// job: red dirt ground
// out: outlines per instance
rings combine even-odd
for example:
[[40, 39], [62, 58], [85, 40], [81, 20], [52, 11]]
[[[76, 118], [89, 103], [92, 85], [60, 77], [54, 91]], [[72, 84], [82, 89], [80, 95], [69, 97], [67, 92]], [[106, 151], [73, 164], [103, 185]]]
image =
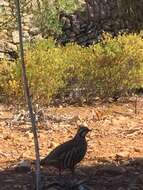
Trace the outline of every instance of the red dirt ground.
[[[88, 146], [88, 150], [84, 159], [76, 169], [76, 177], [74, 178], [86, 179], [89, 187], [96, 190], [122, 190], [143, 189], [143, 120], [143, 99], [141, 96], [138, 100], [137, 115], [135, 112], [134, 102], [121, 103], [99, 104], [95, 106], [71, 107], [50, 108], [44, 110], [44, 113], [55, 115], [59, 117], [63, 116], [78, 116], [78, 120], [87, 122], [92, 132], [87, 136]], [[30, 161], [35, 159], [33, 136], [30, 125], [27, 121], [19, 124], [12, 122], [15, 114], [15, 108], [0, 104], [0, 190], [16, 190], [20, 189], [25, 190], [33, 190], [33, 168], [28, 172], [20, 172], [13, 168], [20, 160], [28, 160]], [[61, 143], [71, 138], [75, 134], [77, 127], [75, 123], [79, 121], [69, 123], [63, 122], [46, 121], [38, 123], [38, 132], [40, 147], [40, 151], [41, 157], [43, 157], [54, 148]], [[56, 176], [57, 172], [52, 168], [48, 169], [44, 168], [42, 170], [42, 174], [47, 177], [46, 180], [49, 181], [51, 176]], [[70, 176], [70, 173], [65, 172], [64, 176]]]

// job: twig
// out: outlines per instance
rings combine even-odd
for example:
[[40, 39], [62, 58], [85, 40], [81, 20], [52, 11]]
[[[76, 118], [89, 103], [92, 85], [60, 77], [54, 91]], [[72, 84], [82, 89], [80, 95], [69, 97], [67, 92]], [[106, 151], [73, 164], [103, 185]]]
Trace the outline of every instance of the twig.
[[34, 138], [35, 149], [36, 161], [36, 190], [40, 190], [40, 161], [39, 146], [37, 133], [36, 126], [35, 117], [33, 113], [32, 104], [31, 102], [29, 89], [28, 82], [26, 74], [26, 69], [24, 61], [24, 53], [23, 46], [22, 29], [21, 20], [20, 5], [19, 0], [15, 0], [17, 12], [17, 19], [19, 34], [20, 50], [20, 60], [22, 71], [23, 84], [24, 90], [25, 95], [29, 111], [31, 120], [32, 127]]

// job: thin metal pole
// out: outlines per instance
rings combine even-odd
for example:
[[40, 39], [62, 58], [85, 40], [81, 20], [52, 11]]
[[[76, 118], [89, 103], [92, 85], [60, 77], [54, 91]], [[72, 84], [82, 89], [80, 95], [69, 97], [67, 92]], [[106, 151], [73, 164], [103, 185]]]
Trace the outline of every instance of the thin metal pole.
[[40, 190], [40, 161], [39, 146], [37, 132], [36, 128], [35, 117], [33, 113], [32, 105], [30, 97], [28, 82], [26, 74], [26, 69], [24, 59], [23, 41], [22, 32], [21, 16], [20, 9], [20, 4], [19, 0], [15, 0], [17, 12], [17, 21], [19, 33], [20, 52], [20, 61], [22, 69], [22, 74], [23, 84], [25, 96], [27, 103], [30, 115], [32, 127], [34, 138], [35, 149], [36, 163], [36, 190]]

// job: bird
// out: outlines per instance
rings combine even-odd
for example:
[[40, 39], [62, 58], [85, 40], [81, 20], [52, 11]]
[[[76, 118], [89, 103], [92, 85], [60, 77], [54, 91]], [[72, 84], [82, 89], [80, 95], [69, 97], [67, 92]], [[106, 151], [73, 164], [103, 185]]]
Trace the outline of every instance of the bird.
[[75, 166], [78, 163], [83, 159], [87, 151], [87, 143], [86, 138], [85, 138], [88, 132], [91, 131], [89, 128], [81, 124], [75, 135], [72, 139], [58, 146], [53, 150], [44, 158], [40, 161], [40, 165], [43, 166], [52, 166], [58, 169], [59, 171], [59, 175], [61, 176], [62, 171], [66, 169], [70, 169], [72, 173], [73, 174], [74, 174]]

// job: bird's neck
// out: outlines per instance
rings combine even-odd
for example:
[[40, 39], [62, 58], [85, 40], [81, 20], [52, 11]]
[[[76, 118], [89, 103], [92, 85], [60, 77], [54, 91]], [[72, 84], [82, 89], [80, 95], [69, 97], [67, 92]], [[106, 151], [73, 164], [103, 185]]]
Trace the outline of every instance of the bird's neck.
[[78, 134], [76, 134], [74, 138], [75, 141], [85, 141], [85, 139], [86, 141], [85, 136], [81, 136]]

